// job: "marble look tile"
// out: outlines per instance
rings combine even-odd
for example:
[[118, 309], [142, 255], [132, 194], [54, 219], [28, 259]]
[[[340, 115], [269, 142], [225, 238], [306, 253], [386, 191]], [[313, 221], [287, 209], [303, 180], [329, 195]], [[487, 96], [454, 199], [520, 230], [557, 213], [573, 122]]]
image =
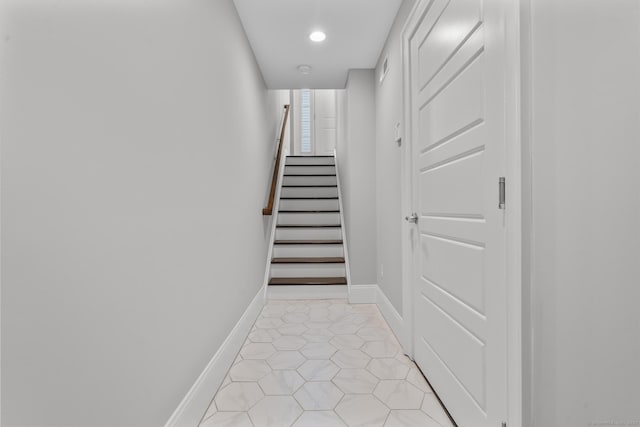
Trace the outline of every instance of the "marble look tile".
[[266, 359], [273, 355], [276, 351], [274, 347], [271, 343], [249, 343], [244, 345], [240, 353], [243, 359]]
[[401, 351], [394, 357], [398, 360], [404, 364], [410, 367], [414, 367], [414, 369], [416, 365], [415, 364], [412, 360]]
[[287, 313], [281, 317], [284, 322], [287, 323], [303, 323], [309, 320], [308, 316], [306, 314], [302, 313]]
[[308, 343], [299, 351], [308, 359], [328, 359], [338, 350], [334, 346], [328, 343], [321, 342], [319, 343]]
[[229, 370], [229, 375], [234, 382], [238, 382], [257, 381], [272, 371], [270, 367], [264, 360], [244, 360], [234, 366]]
[[302, 336], [309, 342], [328, 342], [335, 335], [327, 329], [317, 328], [309, 328]]
[[358, 325], [362, 325], [369, 322], [370, 318], [368, 315], [360, 313], [351, 313], [342, 318], [342, 321], [352, 323]]
[[285, 324], [285, 325], [278, 328], [278, 332], [283, 335], [290, 335], [299, 336], [306, 332], [308, 328], [302, 324]]
[[228, 426], [241, 427], [291, 426], [302, 427], [360, 426], [364, 427], [437, 426], [454, 427], [447, 415], [414, 363], [402, 353], [401, 347], [375, 304], [352, 305], [343, 300], [268, 301], [203, 419], [200, 427]]
[[285, 324], [281, 319], [277, 318], [261, 318], [256, 321], [256, 327], [260, 329], [271, 329], [278, 328], [284, 325]]
[[340, 350], [334, 354], [331, 358], [337, 365], [344, 369], [348, 369], [365, 368], [371, 359], [370, 357], [361, 351], [356, 349], [351, 349], [347, 350]]
[[390, 411], [384, 404], [370, 394], [362, 395], [346, 395], [336, 407], [335, 411], [341, 418], [347, 422], [350, 427], [382, 427]]
[[333, 312], [328, 315], [328, 319], [333, 323], [341, 322], [345, 317], [350, 315], [352, 313], [338, 312]]
[[231, 379], [228, 374], [227, 374], [221, 385], [219, 389], [221, 389], [223, 388], [232, 382]]
[[294, 427], [347, 427], [335, 412], [331, 411], [309, 411], [303, 413], [293, 426]]
[[278, 350], [299, 350], [308, 343], [303, 337], [297, 336], [283, 336], [273, 341], [273, 346]]
[[277, 370], [279, 371], [274, 371], [267, 375], [258, 382], [263, 391], [267, 395], [292, 395], [306, 382], [296, 371], [290, 370]]
[[410, 368], [401, 362], [393, 358], [381, 358], [379, 359], [374, 359], [368, 364], [367, 369], [369, 371], [379, 378], [385, 380], [396, 380], [405, 379], [410, 369]]
[[418, 426], [423, 427], [441, 427], [441, 425], [432, 419], [423, 412], [419, 410], [392, 410], [384, 426], [385, 427], [414, 427]]
[[366, 341], [380, 341], [389, 340], [393, 339], [391, 332], [382, 328], [376, 327], [372, 327], [367, 325], [358, 330], [357, 335], [364, 339]]
[[342, 369], [332, 380], [345, 394], [371, 394], [379, 381], [375, 376], [363, 369]]
[[302, 414], [303, 410], [292, 396], [267, 396], [255, 405], [249, 412], [249, 416], [255, 427], [277, 427], [290, 426]]
[[250, 342], [259, 343], [269, 343], [281, 336], [275, 329], [256, 329], [255, 331], [251, 332], [248, 338]]
[[329, 317], [329, 310], [325, 308], [318, 307], [314, 305], [309, 311], [307, 314], [308, 314], [310, 321], [321, 321], [325, 322], [329, 320], [328, 315]]
[[240, 382], [236, 383], [234, 382], [219, 391], [215, 399], [215, 403], [219, 411], [246, 411], [261, 399], [265, 396], [257, 383], [250, 382], [244, 383]]
[[374, 358], [387, 358], [394, 357], [401, 349], [399, 345], [393, 341], [387, 340], [385, 341], [370, 341], [365, 343], [362, 347], [362, 351], [366, 353], [370, 356]]
[[330, 341], [330, 343], [339, 349], [359, 349], [365, 342], [363, 339], [356, 335], [351, 335], [347, 334], [345, 335], [337, 335], [333, 337]]
[[295, 304], [293, 305], [289, 305], [285, 310], [289, 313], [308, 313], [310, 309], [310, 307], [306, 304]]
[[295, 398], [303, 408], [305, 410], [332, 410], [344, 395], [344, 393], [331, 382], [306, 382], [294, 395]]
[[382, 380], [377, 386], [373, 394], [391, 409], [420, 409], [425, 395], [424, 393], [406, 381], [402, 380]]
[[302, 365], [306, 360], [298, 351], [279, 351], [266, 360], [273, 370], [287, 370], [296, 369]]
[[254, 427], [250, 420], [247, 412], [218, 412], [201, 423], [199, 427]]
[[409, 370], [406, 380], [412, 384], [425, 393], [433, 393], [433, 391], [422, 374], [418, 369], [414, 367]]
[[332, 326], [333, 322], [329, 321], [308, 321], [304, 323], [307, 328], [312, 329], [327, 329]]
[[329, 329], [337, 335], [342, 334], [353, 334], [357, 332], [362, 326], [347, 322], [339, 322], [333, 324]]
[[353, 306], [348, 303], [344, 302], [338, 302], [331, 304], [328, 308], [330, 312], [353, 312]]
[[435, 394], [425, 394], [421, 409], [425, 413], [432, 418], [437, 422], [444, 427], [453, 427], [453, 424], [435, 396]]
[[210, 403], [209, 407], [208, 407], [206, 412], [202, 419], [203, 420], [205, 420], [213, 415], [217, 412], [217, 408], [214, 401], [212, 400]]
[[329, 381], [338, 373], [339, 369], [334, 363], [329, 360], [309, 360], [298, 368], [298, 372], [308, 381]]
[[377, 317], [381, 317], [381, 316], [376, 304], [353, 304], [352, 307], [354, 312], [373, 314]]
[[261, 315], [261, 317], [266, 318], [272, 318], [270, 317], [278, 318], [282, 316], [286, 313], [287, 306], [283, 305], [266, 305], [263, 309]]

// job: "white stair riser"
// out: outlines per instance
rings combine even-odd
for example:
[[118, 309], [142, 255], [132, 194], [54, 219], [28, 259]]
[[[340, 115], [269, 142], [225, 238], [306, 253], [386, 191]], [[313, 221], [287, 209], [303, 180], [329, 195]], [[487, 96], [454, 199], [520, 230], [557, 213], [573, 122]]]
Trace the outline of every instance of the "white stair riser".
[[295, 245], [290, 245], [274, 245], [273, 254], [273, 258], [304, 257], [343, 257], [343, 246], [340, 244], [317, 244]]
[[281, 191], [281, 197], [338, 197], [337, 187], [302, 187], [298, 188], [294, 187], [283, 187]]
[[277, 228], [275, 239], [278, 240], [342, 240], [342, 235], [341, 228]]
[[335, 176], [284, 176], [283, 185], [303, 186], [304, 185], [336, 185], [337, 181]]
[[336, 171], [335, 166], [305, 166], [287, 165], [285, 169], [285, 174], [291, 174], [314, 175], [316, 174], [321, 175], [335, 175]]
[[344, 277], [346, 273], [344, 264], [271, 264], [271, 277]]
[[331, 165], [335, 165], [335, 157], [313, 157], [307, 156], [309, 157], [286, 157], [286, 165], [303, 165], [314, 164]]
[[279, 213], [277, 225], [340, 225], [340, 213]]
[[296, 199], [298, 200], [281, 199], [279, 207], [280, 210], [323, 210], [327, 211], [330, 210], [339, 210], [339, 203], [337, 199], [320, 199], [316, 200], [310, 199]]

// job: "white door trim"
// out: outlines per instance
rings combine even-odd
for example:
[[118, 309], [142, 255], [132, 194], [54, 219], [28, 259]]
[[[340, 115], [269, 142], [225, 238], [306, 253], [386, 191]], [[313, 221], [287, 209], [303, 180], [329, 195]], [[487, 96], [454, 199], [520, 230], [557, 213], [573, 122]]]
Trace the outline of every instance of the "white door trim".
[[[506, 166], [507, 190], [506, 227], [507, 239], [507, 249], [506, 272], [508, 296], [507, 316], [508, 322], [507, 353], [507, 390], [508, 426], [523, 426], [523, 399], [522, 306], [522, 213], [522, 178], [521, 93], [520, 22], [521, 17], [520, 2], [511, 2], [503, 1], [506, 14], [504, 33], [506, 38], [507, 76], [505, 101], [507, 112], [505, 134], [507, 143]], [[413, 205], [412, 158], [411, 87], [410, 72], [409, 41], [418, 24], [431, 5], [432, 0], [418, 0], [411, 11], [402, 31], [403, 97], [403, 121], [404, 133], [402, 150], [401, 173], [403, 178], [402, 195], [403, 215], [409, 215], [414, 209]], [[408, 233], [409, 227], [408, 223], [403, 227], [402, 238], [402, 264], [403, 316], [406, 340], [405, 349], [410, 357], [414, 357], [413, 339], [414, 329], [413, 286], [413, 268], [411, 244]]]

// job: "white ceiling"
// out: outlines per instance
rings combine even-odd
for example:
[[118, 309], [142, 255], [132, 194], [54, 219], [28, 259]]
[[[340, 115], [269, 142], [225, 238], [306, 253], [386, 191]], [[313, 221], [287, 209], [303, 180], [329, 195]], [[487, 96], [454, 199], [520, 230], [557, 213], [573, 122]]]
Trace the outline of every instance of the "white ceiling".
[[[337, 89], [345, 87], [348, 69], [374, 68], [402, 0], [234, 0], [237, 9], [267, 85], [271, 89], [309, 88], [322, 89]], [[323, 43], [313, 43], [307, 36], [314, 30], [323, 30], [328, 36]], [[296, 68], [303, 64], [312, 66], [310, 75], [302, 75]]]

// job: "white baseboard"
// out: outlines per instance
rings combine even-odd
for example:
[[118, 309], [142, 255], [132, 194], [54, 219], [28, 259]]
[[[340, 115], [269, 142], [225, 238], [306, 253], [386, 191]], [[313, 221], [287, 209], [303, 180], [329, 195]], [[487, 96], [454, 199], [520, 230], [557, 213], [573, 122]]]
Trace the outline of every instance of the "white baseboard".
[[270, 299], [294, 300], [303, 299], [346, 299], [348, 295], [346, 285], [302, 285], [298, 286], [294, 285], [289, 285], [285, 286], [267, 286], [267, 298]]
[[236, 325], [219, 348], [183, 399], [165, 425], [165, 427], [197, 427], [201, 419], [205, 413], [214, 395], [222, 383], [229, 369], [234, 361], [264, 305], [264, 292], [261, 288]]
[[356, 304], [371, 304], [376, 303], [376, 301], [378, 290], [378, 285], [374, 284], [366, 284], [362, 285], [349, 285], [349, 303]]
[[385, 319], [405, 350], [411, 348], [407, 329], [405, 326], [405, 322], [403, 318], [388, 299], [382, 290], [376, 285], [377, 291], [376, 302], [379, 309]]

